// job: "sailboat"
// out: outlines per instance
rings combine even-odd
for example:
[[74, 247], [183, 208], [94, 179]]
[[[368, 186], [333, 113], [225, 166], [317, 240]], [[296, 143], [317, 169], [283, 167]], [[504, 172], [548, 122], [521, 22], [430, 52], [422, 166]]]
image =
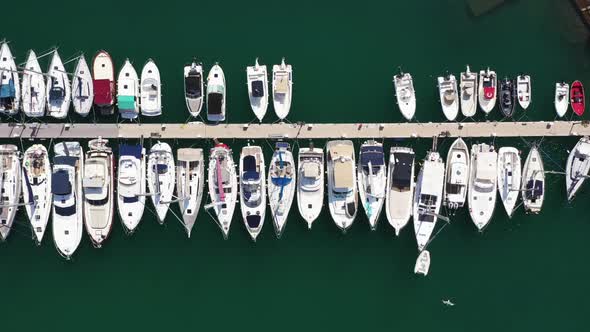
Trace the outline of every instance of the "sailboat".
[[462, 138], [457, 138], [451, 146], [447, 155], [446, 166], [447, 164], [444, 191], [444, 199], [443, 203], [449, 210], [456, 210], [464, 206], [468, 188], [470, 160], [468, 147]]
[[264, 158], [261, 146], [246, 146], [242, 148], [240, 156], [240, 204], [243, 221], [253, 241], [255, 241], [263, 227], [266, 208], [266, 183]]
[[192, 63], [184, 66], [184, 83], [185, 99], [188, 110], [191, 116], [196, 117], [200, 115], [203, 103], [204, 86], [203, 79], [203, 68], [201, 64], [194, 61]]
[[337, 140], [327, 142], [327, 150], [328, 202], [331, 216], [337, 226], [345, 233], [353, 224], [358, 208], [358, 202], [355, 165], [354, 146], [352, 141], [348, 140]]
[[493, 146], [483, 143], [473, 145], [471, 150], [470, 173], [468, 193], [468, 198], [469, 212], [472, 220], [480, 232], [490, 223], [494, 211], [496, 200], [497, 176], [497, 153]]
[[119, 73], [117, 81], [117, 104], [120, 114], [123, 119], [136, 119], [139, 115], [140, 110], [139, 105], [140, 92], [139, 85], [138, 75], [130, 61], [126, 59], [124, 64]]
[[177, 162], [178, 166], [177, 173], [177, 194], [179, 206], [182, 216], [182, 220], [188, 237], [190, 238], [192, 229], [195, 223], [201, 203], [205, 179], [204, 178], [204, 163], [203, 150], [195, 148], [182, 148], [177, 150]]
[[457, 84], [455, 76], [453, 74], [449, 74], [445, 76], [440, 76], [437, 78], [439, 93], [440, 102], [442, 107], [443, 112], [448, 121], [454, 121], [458, 115], [459, 109], [459, 103], [457, 93]]
[[61, 142], [54, 145], [54, 151], [52, 181], [53, 207], [52, 230], [54, 243], [59, 254], [69, 260], [77, 249], [81, 241], [84, 226], [83, 219], [83, 210], [84, 202], [82, 192], [82, 181], [84, 165], [84, 156], [82, 148], [78, 142]]
[[383, 150], [383, 145], [373, 140], [370, 140], [363, 143], [360, 148], [359, 161], [357, 168], [357, 177], [360, 202], [363, 207], [368, 218], [371, 230], [375, 230], [379, 219], [385, 198], [385, 193], [387, 182], [386, 174], [387, 174]]
[[254, 66], [247, 66], [247, 82], [250, 105], [257, 119], [261, 122], [266, 113], [268, 106], [268, 82], [266, 65], [259, 65], [257, 58]]
[[522, 109], [525, 110], [529, 107], [532, 98], [531, 91], [531, 79], [529, 75], [522, 74], [517, 76], [517, 95], [518, 101]]
[[514, 86], [514, 81], [508, 78], [504, 78], [500, 83], [500, 96], [499, 94], [500, 109], [502, 113], [505, 117], [512, 117], [514, 113], [515, 107], [515, 96], [516, 92]]
[[94, 57], [92, 66], [93, 76], [94, 104], [101, 114], [102, 115], [111, 115], [114, 113], [115, 77], [114, 65], [111, 56], [106, 51], [101, 50]]
[[572, 201], [575, 195], [588, 176], [590, 171], [590, 138], [587, 136], [583, 136], [578, 142], [574, 148], [569, 154], [566, 166], [566, 188], [568, 200]]
[[398, 106], [402, 115], [409, 121], [414, 117], [416, 108], [416, 100], [412, 77], [410, 73], [403, 73], [400, 69], [400, 73], [394, 76], [394, 80], [395, 93], [397, 101]]
[[9, 235], [12, 228], [16, 213], [18, 209], [21, 192], [21, 169], [19, 157], [20, 155], [16, 145], [8, 144], [0, 145], [0, 171], [1, 176], [0, 180], [1, 192], [1, 196], [2, 200], [0, 204], [0, 242], [5, 241]]
[[207, 79], [207, 120], [215, 122], [220, 122], [225, 120], [226, 114], [226, 85], [224, 73], [221, 67], [217, 64], [210, 69]]
[[268, 177], [268, 196], [271, 214], [273, 219], [276, 234], [279, 239], [285, 228], [288, 214], [290, 210], [295, 192], [296, 176], [296, 170], [293, 156], [289, 144], [285, 142], [277, 142], [275, 145], [275, 150], [271, 159]]
[[148, 185], [148, 190], [155, 208], [159, 223], [163, 224], [173, 196], [176, 177], [174, 161], [170, 144], [159, 142], [150, 149], [148, 157], [147, 173]]
[[52, 59], [47, 74], [48, 75], [46, 88], [47, 110], [47, 114], [55, 118], [62, 119], [66, 117], [69, 110], [71, 99], [71, 87], [67, 72], [56, 49], [53, 53]]
[[533, 146], [530, 151], [525, 162], [522, 174], [522, 195], [524, 208], [529, 213], [538, 214], [541, 210], [543, 204], [545, 192], [545, 176], [543, 162], [540, 154], [538, 148]]
[[298, 154], [297, 195], [297, 200], [299, 213], [308, 224], [308, 229], [311, 229], [313, 223], [319, 216], [323, 207], [324, 195], [324, 153], [322, 149], [313, 147], [313, 144], [306, 148], [299, 148]]
[[117, 178], [118, 182], [117, 191], [117, 205], [119, 215], [126, 233], [131, 234], [135, 231], [141, 220], [144, 213], [146, 195], [146, 150], [142, 145], [138, 144], [133, 145], [129, 144], [121, 144], [119, 147], [119, 158], [117, 170], [118, 171]]
[[236, 175], [236, 169], [231, 150], [226, 144], [221, 143], [217, 143], [210, 151], [208, 170], [208, 186], [211, 203], [205, 206], [206, 209], [213, 209], [214, 214], [217, 218], [217, 222], [222, 232], [224, 239], [228, 238], [232, 219], [236, 205], [238, 185]]
[[30, 117], [41, 117], [45, 115], [46, 98], [45, 97], [46, 90], [45, 83], [45, 79], [40, 66], [36, 55], [34, 51], [30, 49], [23, 72], [22, 83], [22, 107], [24, 114]]
[[155, 63], [152, 59], [149, 59], [144, 65], [141, 72], [140, 87], [141, 85], [140, 98], [141, 114], [145, 116], [158, 116], [162, 114], [161, 95], [161, 82], [159, 70]]
[[461, 72], [460, 81], [461, 111], [464, 116], [468, 117], [472, 117], [475, 115], [477, 108], [477, 91], [478, 87], [477, 80], [477, 74], [470, 71], [470, 67], [468, 65], [465, 72]]
[[0, 49], [0, 113], [11, 115], [17, 114], [20, 108], [21, 89], [19, 76], [18, 74], [16, 65], [10, 49], [7, 42], [2, 42]]
[[481, 70], [479, 73], [479, 83], [478, 98], [480, 107], [484, 113], [489, 114], [494, 107], [496, 102], [497, 86], [497, 81], [496, 72], [491, 70], [488, 67], [487, 70]]
[[272, 82], [273, 90], [273, 103], [275, 112], [278, 118], [281, 120], [285, 119], [288, 115], [290, 110], [292, 98], [292, 66], [285, 63], [285, 59], [283, 58], [280, 65], [273, 65], [273, 78]]
[[40, 144], [34, 144], [25, 151], [22, 162], [22, 185], [23, 200], [33, 235], [37, 245], [41, 244], [44, 234], [46, 230], [51, 210], [52, 197], [51, 188], [52, 179], [51, 172], [51, 166], [46, 148]]
[[570, 103], [572, 107], [574, 113], [579, 116], [583, 115], [585, 108], [585, 97], [584, 90], [583, 86], [581, 82], [576, 80], [572, 83], [570, 91]]
[[568, 100], [569, 92], [569, 84], [565, 82], [557, 82], [556, 85], [555, 94], [555, 98], [554, 102], [557, 115], [561, 118], [566, 114], [569, 104], [569, 98]]
[[113, 198], [114, 188], [113, 157], [111, 148], [107, 146], [109, 141], [100, 137], [89, 141], [88, 145], [89, 149], [86, 153], [84, 168], [84, 176], [82, 181], [84, 200], [84, 220], [87, 232], [91, 240], [94, 247], [100, 248], [111, 232], [113, 222], [114, 202]]
[[82, 116], [87, 116], [91, 110], [94, 98], [94, 91], [91, 73], [84, 56], [82, 54], [78, 59], [78, 61], [72, 79], [72, 102], [75, 112]]
[[498, 151], [497, 173], [498, 187], [498, 191], [508, 216], [511, 217], [515, 209], [521, 187], [521, 161], [519, 151], [513, 147], [501, 147]]
[[414, 177], [414, 169], [415, 153], [411, 148], [405, 147], [392, 147], [390, 150], [389, 158], [385, 204], [386, 204], [386, 214], [389, 224], [394, 228], [396, 236], [399, 236], [400, 231], [406, 226], [412, 214], [415, 184]]

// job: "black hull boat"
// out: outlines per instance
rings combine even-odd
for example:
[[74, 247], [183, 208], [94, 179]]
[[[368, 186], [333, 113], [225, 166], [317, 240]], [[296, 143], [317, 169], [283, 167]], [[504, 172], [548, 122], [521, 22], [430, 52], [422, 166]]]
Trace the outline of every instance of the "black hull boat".
[[515, 105], [515, 95], [514, 80], [506, 78], [500, 82], [500, 90], [499, 95], [500, 108], [502, 112], [505, 117], [512, 117], [514, 113]]

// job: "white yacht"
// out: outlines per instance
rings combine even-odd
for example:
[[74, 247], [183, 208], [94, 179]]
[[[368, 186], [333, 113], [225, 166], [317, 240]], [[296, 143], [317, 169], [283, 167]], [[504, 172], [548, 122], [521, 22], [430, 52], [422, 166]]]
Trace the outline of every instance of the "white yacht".
[[478, 98], [480, 107], [484, 113], [488, 114], [491, 112], [495, 105], [497, 97], [497, 77], [495, 72], [487, 68], [487, 70], [481, 70], [479, 73], [479, 83]]
[[469, 212], [472, 220], [480, 232], [490, 223], [494, 211], [496, 200], [497, 174], [497, 154], [493, 146], [483, 143], [473, 145], [471, 150], [470, 173], [468, 193], [468, 198]]
[[84, 165], [84, 156], [82, 148], [78, 142], [61, 142], [54, 145], [54, 151], [52, 181], [53, 207], [52, 229], [54, 242], [57, 250], [60, 255], [69, 260], [77, 249], [81, 241], [84, 227], [83, 218], [83, 208], [84, 202], [82, 192], [82, 181]]
[[393, 82], [394, 80], [395, 93], [397, 101], [398, 106], [402, 115], [409, 121], [414, 117], [416, 108], [416, 100], [412, 77], [410, 73], [404, 73], [400, 71], [400, 73], [394, 76]]
[[457, 82], [455, 77], [453, 74], [449, 74], [445, 76], [440, 76], [437, 78], [439, 93], [440, 102], [442, 107], [443, 112], [448, 121], [454, 121], [457, 117], [459, 110], [459, 104], [457, 88]]
[[502, 202], [509, 217], [511, 217], [515, 209], [521, 187], [521, 161], [519, 151], [513, 147], [501, 147], [498, 151], [497, 173], [498, 191]]
[[177, 150], [177, 185], [176, 187], [179, 207], [182, 214], [183, 224], [190, 239], [192, 229], [195, 223], [201, 204], [204, 185], [205, 180], [204, 175], [204, 158], [202, 149], [194, 148], [182, 148]]
[[568, 109], [569, 105], [569, 84], [565, 82], [556, 82], [555, 97], [554, 102], [557, 115], [561, 118], [565, 115]]
[[0, 223], [0, 241], [5, 241], [9, 235], [18, 209], [21, 192], [21, 168], [19, 159], [20, 155], [17, 146], [10, 144], [0, 145], [0, 167], [1, 176], [0, 180], [1, 190]]
[[387, 184], [387, 172], [383, 150], [383, 145], [373, 140], [370, 140], [363, 143], [360, 148], [359, 159], [357, 170], [357, 175], [358, 187], [360, 199], [360, 203], [363, 207], [368, 218], [371, 229], [375, 231], [385, 199], [385, 192]]
[[159, 223], [163, 224], [171, 202], [173, 197], [176, 177], [174, 159], [170, 145], [166, 143], [159, 142], [150, 149], [148, 157], [147, 171], [148, 189], [155, 208]]
[[204, 87], [203, 68], [201, 64], [194, 61], [189, 65], [184, 65], [184, 85], [186, 105], [191, 116], [196, 117], [200, 114], [203, 104]]
[[115, 74], [113, 61], [109, 53], [101, 49], [95, 56], [92, 63], [94, 98], [94, 104], [102, 116], [103, 115], [110, 115], [114, 114], [115, 92]]
[[412, 214], [415, 184], [414, 177], [414, 171], [415, 153], [411, 148], [405, 147], [391, 147], [389, 157], [386, 196], [386, 215], [389, 223], [394, 229], [397, 237], [402, 228], [406, 226]]
[[298, 155], [298, 170], [297, 179], [298, 183], [297, 190], [297, 200], [299, 213], [308, 224], [308, 229], [311, 229], [313, 223], [319, 216], [323, 207], [324, 197], [324, 154], [323, 150], [319, 148], [314, 148], [312, 144], [307, 148], [299, 148]]
[[443, 204], [450, 210], [456, 210], [464, 206], [468, 188], [470, 159], [468, 146], [466, 144], [461, 138], [457, 138], [451, 146], [447, 155], [446, 166], [447, 164], [444, 191], [444, 200]]
[[257, 119], [261, 122], [266, 113], [268, 106], [268, 82], [267, 69], [266, 65], [260, 65], [257, 58], [254, 66], [247, 66], [247, 82], [250, 105]]
[[538, 149], [533, 146], [530, 151], [525, 162], [522, 174], [522, 197], [525, 210], [529, 213], [538, 214], [541, 210], [543, 204], [545, 192], [545, 176], [543, 162]]
[[159, 70], [155, 63], [152, 59], [149, 59], [144, 65], [141, 72], [140, 83], [141, 90], [140, 93], [140, 98], [141, 114], [145, 116], [158, 116], [162, 114], [161, 95], [161, 82]]
[[245, 226], [254, 242], [263, 228], [266, 208], [266, 187], [265, 166], [263, 152], [261, 146], [246, 146], [242, 148], [240, 159], [240, 167], [239, 171], [240, 177], [240, 204], [242, 216]]
[[289, 143], [283, 142], [277, 142], [275, 145], [275, 150], [270, 162], [268, 178], [268, 195], [270, 210], [272, 216], [277, 237], [280, 238], [285, 228], [288, 214], [290, 210], [295, 192], [296, 178], [296, 167]]
[[51, 211], [52, 196], [51, 189], [51, 167], [47, 150], [42, 144], [34, 144], [25, 151], [22, 163], [22, 188], [23, 200], [28, 217], [30, 222], [34, 240], [40, 245], [47, 227], [48, 222]]
[[517, 76], [517, 95], [518, 101], [522, 109], [525, 110], [529, 107], [532, 99], [531, 86], [531, 79], [529, 75], [522, 74]]
[[328, 141], [327, 148], [328, 204], [332, 218], [337, 226], [345, 233], [353, 224], [358, 208], [358, 201], [356, 180], [354, 148], [353, 142], [349, 140]]
[[47, 106], [47, 112], [49, 116], [60, 119], [65, 119], [68, 113], [71, 101], [71, 85], [66, 70], [56, 49], [53, 54], [49, 68], [47, 72], [46, 96]]
[[590, 168], [590, 138], [586, 136], [580, 139], [574, 148], [570, 153], [567, 161], [566, 170], [566, 188], [568, 200], [571, 201], [589, 174]]
[[211, 208], [217, 218], [216, 221], [222, 232], [224, 239], [228, 238], [232, 219], [237, 201], [237, 196], [238, 186], [236, 174], [236, 169], [231, 150], [228, 146], [222, 143], [217, 143], [210, 151], [208, 170], [208, 186], [211, 203], [205, 206], [206, 209]]
[[226, 85], [224, 73], [221, 67], [217, 64], [211, 68], [207, 78], [207, 121], [218, 122], [225, 121], [226, 115]]
[[0, 113], [11, 115], [17, 114], [20, 108], [21, 92], [20, 78], [19, 77], [15, 61], [7, 42], [2, 42], [0, 49]]
[[273, 90], [273, 103], [275, 112], [278, 118], [281, 120], [285, 119], [289, 113], [292, 99], [292, 69], [291, 65], [285, 64], [285, 60], [283, 57], [281, 64], [273, 66], [273, 78], [272, 82]]
[[87, 116], [89, 113], [92, 107], [94, 99], [94, 91], [92, 77], [90, 70], [84, 56], [82, 54], [78, 59], [78, 61], [72, 77], [72, 102], [75, 112], [82, 116]]
[[476, 114], [477, 106], [478, 99], [477, 98], [478, 87], [477, 80], [477, 75], [475, 72], [471, 72], [468, 65], [465, 72], [461, 72], [460, 81], [460, 95], [461, 101], [460, 105], [463, 116], [468, 117], [472, 117]]
[[139, 116], [140, 108], [139, 101], [140, 103], [140, 92], [138, 76], [136, 71], [130, 61], [126, 59], [124, 64], [119, 73], [117, 81], [117, 105], [120, 114], [123, 119], [135, 119]]
[[119, 158], [117, 170], [118, 172], [117, 178], [118, 182], [117, 191], [117, 202], [118, 212], [122, 222], [124, 229], [127, 234], [131, 234], [135, 231], [141, 220], [144, 213], [146, 196], [146, 150], [142, 145], [138, 144], [134, 145], [126, 144], [119, 145]]
[[113, 157], [111, 148], [107, 146], [108, 140], [100, 138], [91, 140], [88, 144], [89, 149], [86, 153], [84, 168], [84, 175], [82, 183], [83, 187], [84, 203], [84, 220], [86, 229], [94, 247], [100, 248], [111, 232], [113, 222], [114, 204], [113, 194], [114, 190]]
[[34, 51], [30, 49], [23, 72], [22, 81], [22, 107], [24, 114], [30, 117], [41, 117], [45, 115], [46, 98], [45, 97], [46, 90], [45, 83], [45, 78], [43, 74], [36, 55]]

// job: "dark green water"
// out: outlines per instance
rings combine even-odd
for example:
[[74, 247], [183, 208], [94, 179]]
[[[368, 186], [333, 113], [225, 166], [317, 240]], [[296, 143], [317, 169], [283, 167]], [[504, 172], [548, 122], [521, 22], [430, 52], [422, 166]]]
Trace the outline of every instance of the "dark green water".
[[[550, 175], [546, 203], [540, 216], [527, 216], [520, 209], [510, 221], [498, 203], [493, 223], [480, 235], [462, 210], [430, 246], [433, 260], [428, 278], [415, 277], [412, 272], [417, 252], [411, 224], [396, 239], [383, 214], [378, 231], [370, 232], [365, 216], [360, 212], [351, 230], [343, 236], [331, 221], [326, 207], [310, 233], [294, 206], [284, 236], [277, 241], [269, 219], [256, 245], [250, 241], [237, 208], [228, 242], [223, 240], [219, 230], [204, 212], [200, 215], [190, 241], [177, 221], [169, 217], [165, 226], [160, 226], [148, 211], [134, 237], [126, 237], [118, 220], [104, 249], [93, 249], [86, 234], [73, 262], [65, 262], [55, 251], [49, 230], [40, 248], [30, 240], [25, 212], [19, 212], [15, 228], [7, 243], [0, 245], [4, 329], [80, 331], [109, 328], [155, 330], [309, 330], [324, 328], [352, 331], [365, 330], [522, 331], [581, 330], [590, 306], [587, 296], [590, 292], [586, 240], [590, 230], [589, 218], [584, 216], [590, 188], [584, 188], [571, 206], [565, 202], [564, 178]], [[391, 78], [398, 65], [413, 74], [418, 98], [418, 121], [443, 121], [434, 80], [447, 69], [457, 74], [468, 62], [474, 70], [490, 64], [501, 77], [527, 71], [533, 77], [533, 104], [523, 119], [554, 119], [553, 90], [557, 79], [589, 81], [590, 53], [584, 44], [570, 44], [571, 32], [563, 27], [576, 16], [561, 14], [569, 2], [550, 0], [513, 1], [486, 16], [473, 18], [463, 0], [386, 2], [380, 1], [303, 1], [287, 3], [266, 0], [255, 2], [80, 2], [11, 2], [12, 14], [3, 14], [1, 37], [7, 38], [19, 63], [31, 47], [38, 53], [57, 44], [64, 60], [82, 50], [90, 59], [98, 49], [108, 49], [119, 67], [128, 56], [139, 70], [148, 57], [154, 58], [162, 73], [164, 114], [160, 119], [142, 121], [182, 122], [187, 118], [182, 89], [182, 65], [196, 55], [208, 68], [218, 60], [225, 71], [228, 87], [228, 118], [232, 123], [252, 120], [245, 83], [245, 69], [257, 56], [269, 66], [285, 55], [294, 68], [294, 99], [289, 120], [312, 122], [397, 122], [403, 119], [394, 105]], [[559, 170], [576, 138], [544, 139], [546, 169]], [[422, 139], [396, 143], [413, 146], [421, 159], [432, 142]], [[496, 146], [514, 145], [529, 153], [524, 139], [496, 139]], [[193, 145], [208, 148], [208, 141], [173, 141], [176, 147]], [[457, 305], [451, 309], [440, 304], [442, 298], [451, 298]], [[236, 157], [245, 142], [229, 142]], [[445, 154], [451, 140], [440, 140], [439, 149]], [[266, 153], [270, 158], [270, 148], [260, 139]], [[266, 121], [276, 120], [270, 109]], [[387, 140], [386, 148], [397, 142]]]

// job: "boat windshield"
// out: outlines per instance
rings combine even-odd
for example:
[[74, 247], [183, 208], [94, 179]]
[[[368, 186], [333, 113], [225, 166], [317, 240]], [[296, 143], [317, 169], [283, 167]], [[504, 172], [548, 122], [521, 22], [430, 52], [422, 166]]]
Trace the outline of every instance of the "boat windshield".
[[[55, 213], [61, 216], [70, 216], [75, 214], [76, 212], [76, 207], [74, 203], [73, 205], [64, 207], [62, 207], [54, 205]], [[55, 222], [55, 221], [56, 220], [52, 221]]]

